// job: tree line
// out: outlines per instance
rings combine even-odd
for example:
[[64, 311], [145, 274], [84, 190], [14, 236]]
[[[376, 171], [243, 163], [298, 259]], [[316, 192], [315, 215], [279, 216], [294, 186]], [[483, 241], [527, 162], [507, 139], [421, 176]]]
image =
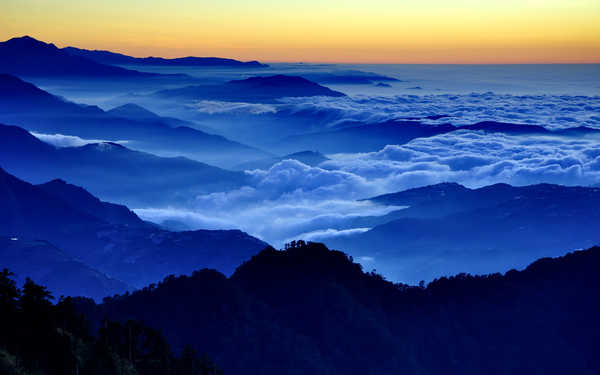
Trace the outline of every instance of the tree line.
[[0, 373], [8, 375], [42, 374], [53, 375], [139, 375], [215, 375], [223, 373], [208, 356], [199, 354], [192, 346], [186, 345], [176, 354], [162, 334], [138, 321], [130, 320], [122, 323], [103, 319], [101, 326], [97, 331], [92, 332], [91, 325], [86, 316], [75, 309], [72, 298], [59, 298], [57, 302], [53, 303], [54, 298], [47, 289], [28, 278], [21, 288], [16, 283], [11, 272], [5, 268], [0, 273]]

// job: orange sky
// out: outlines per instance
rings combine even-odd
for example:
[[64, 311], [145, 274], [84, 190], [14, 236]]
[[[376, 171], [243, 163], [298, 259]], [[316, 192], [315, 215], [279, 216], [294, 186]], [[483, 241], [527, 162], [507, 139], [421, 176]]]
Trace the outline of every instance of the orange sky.
[[71, 45], [85, 48], [108, 49], [137, 56], [159, 55], [170, 58], [189, 55], [230, 57], [244, 60], [279, 61], [400, 63], [507, 63], [600, 62], [600, 0], [410, 0], [306, 0], [302, 1], [266, 0], [222, 0], [218, 1], [186, 0], [99, 0], [3, 0], [0, 4], [0, 40], [26, 34], [62, 46]]

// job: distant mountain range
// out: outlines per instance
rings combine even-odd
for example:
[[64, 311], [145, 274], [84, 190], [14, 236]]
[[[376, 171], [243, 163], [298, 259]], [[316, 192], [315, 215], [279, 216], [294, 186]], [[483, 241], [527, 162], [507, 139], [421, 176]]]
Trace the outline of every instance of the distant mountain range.
[[149, 73], [124, 68], [116, 65], [157, 66], [187, 66], [210, 67], [239, 68], [263, 68], [268, 66], [255, 61], [243, 62], [231, 59], [211, 57], [189, 57], [170, 59], [155, 57], [137, 58], [108, 51], [88, 50], [70, 47], [60, 49], [53, 44], [43, 42], [29, 36], [23, 36], [10, 39], [0, 43], [0, 73], [11, 74], [23, 77], [70, 78], [105, 78], [134, 79], [167, 76], [163, 74]]
[[99, 78], [107, 77], [118, 78], [137, 78], [158, 76], [152, 73], [145, 73], [114, 66], [102, 64], [84, 57], [69, 54], [52, 44], [42, 42], [28, 36], [24, 36], [0, 42], [0, 73], [10, 74], [27, 77], [36, 77], [40, 76], [51, 77], [76, 77]]
[[[266, 243], [237, 230], [205, 230], [181, 232], [170, 232], [143, 221], [125, 207], [100, 201], [81, 188], [57, 180], [43, 185], [32, 185], [0, 170], [0, 236], [4, 237], [2, 253], [11, 259], [11, 264], [27, 275], [44, 277], [48, 285], [58, 285], [60, 290], [68, 294], [79, 293], [83, 290], [88, 290], [88, 296], [102, 298], [101, 292], [114, 292], [125, 284], [113, 283], [101, 276], [100, 272], [135, 287], [140, 287], [161, 279], [170, 274], [184, 274], [203, 267], [215, 268], [227, 273], [232, 273], [236, 266], [260, 250], [266, 247]], [[42, 260], [15, 257], [18, 251], [28, 252], [33, 257], [40, 252], [46, 252], [48, 267], [71, 267], [63, 272], [55, 272], [50, 268], [38, 271], [34, 265]], [[75, 285], [69, 290], [67, 281], [82, 273], [87, 274], [80, 285]], [[14, 243], [11, 238], [22, 239], [26, 242]], [[33, 265], [29, 271], [26, 266], [27, 261]], [[105, 285], [104, 290], [96, 284]], [[35, 242], [42, 239], [49, 242]], [[5, 262], [0, 257], [0, 265]]]
[[543, 135], [566, 136], [581, 136], [593, 134], [600, 134], [600, 130], [583, 126], [556, 130], [549, 130], [541, 126], [536, 125], [516, 124], [491, 121], [485, 121], [470, 125], [460, 126], [450, 124], [428, 125], [420, 121], [400, 119], [376, 123], [354, 122], [346, 122], [338, 124], [335, 129], [325, 131], [292, 135], [271, 143], [273, 148], [276, 152], [292, 152], [309, 148], [325, 153], [368, 152], [379, 151], [387, 145], [401, 145], [407, 143], [416, 138], [436, 136], [460, 130], [483, 131], [491, 133], [501, 133], [511, 135]]
[[70, 135], [88, 139], [100, 139], [112, 141], [127, 141], [129, 146], [146, 151], [170, 155], [185, 155], [197, 160], [225, 166], [237, 164], [240, 159], [250, 160], [267, 158], [270, 154], [225, 138], [188, 127], [184, 122], [179, 123], [175, 119], [151, 116], [146, 112], [142, 115], [139, 107], [134, 111], [131, 106], [123, 107], [106, 112], [95, 106], [80, 105], [55, 96], [13, 76], [0, 74], [0, 122], [19, 125], [31, 131], [42, 133]]
[[66, 47], [61, 49], [69, 55], [83, 57], [92, 60], [98, 63], [110, 65], [136, 65], [141, 66], [145, 65], [152, 66], [185, 66], [208, 67], [243, 68], [264, 68], [269, 66], [256, 61], [252, 61], [244, 62], [232, 59], [212, 57], [195, 57], [191, 56], [179, 58], [172, 58], [150, 57], [138, 58], [118, 53], [102, 50], [90, 50], [73, 47]]
[[[373, 198], [372, 201], [382, 204], [409, 207], [379, 218], [380, 222], [367, 232], [334, 238], [326, 240], [329, 246], [344, 249], [356, 257], [363, 257], [372, 261], [368, 264], [396, 280], [417, 282], [419, 278], [430, 280], [445, 274], [462, 272], [483, 273], [504, 270], [517, 265], [523, 266], [539, 257], [560, 255], [566, 249], [581, 249], [600, 244], [600, 235], [595, 229], [600, 223], [600, 188], [574, 187], [545, 184], [517, 187], [504, 184], [493, 185], [478, 189], [469, 189], [457, 184], [439, 184]], [[359, 219], [355, 224], [364, 225]]]
[[87, 296], [100, 302], [105, 297], [123, 293], [134, 288], [121, 281], [111, 278], [100, 272], [90, 267], [44, 240], [33, 240], [20, 237], [8, 237], [0, 236], [0, 261], [1, 267], [10, 269], [16, 275], [15, 279], [20, 285], [25, 282], [26, 276], [47, 286], [58, 299], [61, 295], [70, 296]]
[[108, 299], [100, 306], [84, 300], [77, 300], [78, 308], [100, 325], [106, 318], [122, 321], [137, 319], [165, 333], [167, 339], [176, 349], [191, 343], [198, 352], [207, 353], [228, 373], [273, 375], [278, 374], [422, 374], [443, 375], [596, 373], [600, 367], [595, 345], [600, 329], [596, 323], [600, 310], [600, 304], [595, 296], [600, 286], [597, 270], [600, 265], [600, 247], [572, 253], [560, 258], [538, 260], [524, 270], [486, 276], [457, 275], [419, 287], [392, 283], [373, 273], [366, 273], [345, 254], [314, 243], [295, 243], [284, 251], [266, 249], [241, 266], [228, 278], [213, 270], [198, 271], [189, 276], [167, 278], [160, 283], [131, 294]]
[[398, 82], [399, 80], [395, 78], [374, 73], [366, 72], [355, 70], [337, 70], [339, 71], [325, 72], [315, 72], [299, 73], [300, 76], [309, 80], [322, 84], [375, 84], [387, 82]]
[[97, 195], [109, 200], [122, 202], [132, 205], [148, 205], [173, 204], [186, 201], [198, 194], [235, 189], [248, 183], [248, 176], [241, 172], [229, 171], [181, 157], [165, 158], [142, 152], [132, 150], [118, 144], [105, 142], [88, 144], [83, 146], [58, 148], [41, 141], [22, 128], [0, 124], [0, 164], [10, 172], [26, 180], [38, 183], [60, 178], [85, 187]]
[[172, 99], [197, 100], [212, 100], [236, 102], [263, 103], [272, 103], [281, 98], [286, 97], [300, 97], [321, 96], [338, 97], [345, 96], [345, 94], [325, 87], [301, 77], [284, 75], [275, 75], [271, 76], [261, 76], [253, 77], [241, 80], [234, 80], [221, 84], [193, 86], [158, 91], [154, 95], [161, 98]]
[[168, 125], [174, 128], [178, 128], [182, 127], [186, 128], [190, 128], [214, 135], [218, 132], [216, 129], [200, 124], [172, 117], [161, 116], [135, 103], [125, 103], [127, 104], [120, 105], [106, 111], [107, 114], [114, 117], [145, 122], [155, 122]]

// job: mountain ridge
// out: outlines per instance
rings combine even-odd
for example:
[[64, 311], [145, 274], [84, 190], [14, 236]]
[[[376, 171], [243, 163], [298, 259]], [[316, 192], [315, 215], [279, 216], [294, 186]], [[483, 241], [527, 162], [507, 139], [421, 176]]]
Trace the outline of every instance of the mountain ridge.
[[239, 163], [239, 158], [243, 157], [250, 160], [263, 158], [272, 155], [266, 152], [226, 138], [191, 128], [189, 123], [168, 118], [132, 119], [112, 115], [110, 111], [106, 112], [95, 106], [80, 105], [55, 96], [29, 83], [11, 75], [0, 74], [0, 122], [17, 124], [30, 130], [40, 133], [76, 136], [86, 139], [99, 139], [111, 141], [127, 141], [136, 148], [147, 152], [180, 155], [212, 164], [226, 165]]
[[80, 77], [99, 78], [103, 77], [122, 78], [137, 78], [158, 76], [157, 74], [145, 73], [113, 66], [101, 64], [83, 57], [70, 55], [59, 49], [54, 44], [42, 42], [29, 36], [23, 36], [10, 39], [0, 43], [0, 72], [14, 74], [21, 76], [71, 77]]
[[[102, 198], [130, 204], [172, 202], [181, 201], [185, 196], [184, 192], [196, 192], [196, 194], [226, 190], [240, 187], [247, 183], [248, 178], [244, 173], [226, 170], [182, 157], [161, 157], [140, 151], [136, 151], [114, 143], [92, 143], [82, 146], [66, 147], [58, 148], [45, 143], [22, 128], [0, 124], [0, 165], [21, 178], [38, 183], [60, 178], [83, 186]], [[156, 171], [161, 171], [165, 179], [156, 179]]]
[[269, 66], [256, 61], [241, 61], [233, 59], [213, 57], [200, 57], [190, 56], [178, 58], [166, 58], [150, 56], [141, 58], [113, 52], [105, 50], [91, 50], [73, 47], [65, 47], [61, 49], [71, 55], [84, 57], [97, 62], [110, 65], [137, 65], [160, 66], [199, 66], [218, 67], [241, 68], [265, 68]]
[[372, 198], [373, 202], [388, 205], [408, 207], [378, 218], [365, 218], [354, 221], [352, 225], [365, 225], [361, 220], [375, 224], [366, 232], [326, 240], [327, 245], [345, 249], [357, 257], [367, 257], [372, 260], [371, 265], [397, 280], [414, 281], [417, 276], [431, 280], [446, 271], [480, 273], [524, 266], [535, 258], [558, 255], [565, 249], [587, 248], [600, 243], [600, 237], [592, 228], [600, 224], [600, 212], [596, 209], [600, 204], [600, 189], [587, 187], [573, 187], [549, 184], [518, 186], [497, 184], [471, 190], [459, 184], [447, 183], [418, 188]]
[[171, 232], [142, 221], [125, 207], [97, 201], [87, 193], [74, 186], [56, 182], [43, 185], [32, 185], [0, 169], [0, 207], [3, 213], [0, 217], [0, 235], [9, 237], [43, 239], [60, 249], [70, 256], [103, 273], [135, 287], [139, 287], [156, 281], [171, 273], [178, 274], [186, 273], [203, 266], [216, 268], [226, 273], [231, 273], [236, 265], [268, 245], [264, 242], [238, 230], [202, 230], [178, 232]]
[[[291, 371], [314, 374], [375, 372], [382, 373], [472, 374], [528, 373], [561, 374], [576, 367], [583, 372], [600, 367], [590, 344], [599, 332], [593, 322], [600, 309], [598, 301], [584, 297], [598, 288], [597, 268], [600, 263], [600, 247], [572, 253], [555, 259], [544, 258], [531, 263], [525, 270], [479, 276], [461, 274], [442, 278], [420, 287], [388, 282], [376, 273], [366, 273], [344, 253], [327, 249], [324, 245], [299, 241], [280, 251], [268, 247], [240, 266], [230, 278], [211, 270], [196, 271], [191, 276], [167, 277], [162, 282], [127, 295], [107, 299], [100, 306], [80, 299], [77, 303], [80, 309], [98, 322], [104, 317], [117, 320], [138, 319], [167, 333], [167, 339], [175, 348], [191, 341], [197, 350], [207, 352], [230, 373], [245, 369], [248, 374], [279, 374]], [[577, 320], [567, 318], [577, 311]]]
[[315, 83], [299, 76], [291, 76], [279, 74], [267, 76], [254, 76], [249, 78], [229, 81], [222, 84], [202, 85], [195, 85], [158, 91], [152, 95], [166, 99], [205, 100], [214, 100], [236, 102], [265, 103], [276, 103], [278, 99], [285, 97], [301, 97], [320, 96], [341, 97], [346, 95]]

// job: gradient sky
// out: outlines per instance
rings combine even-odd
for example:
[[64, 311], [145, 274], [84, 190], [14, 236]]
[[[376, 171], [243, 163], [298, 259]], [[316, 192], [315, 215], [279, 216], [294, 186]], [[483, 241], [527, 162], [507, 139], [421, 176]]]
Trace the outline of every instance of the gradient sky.
[[550, 62], [600, 62], [600, 0], [283, 0], [78, 0], [0, 0], [0, 40], [26, 34], [62, 46], [71, 45], [85, 48], [108, 49], [137, 56], [157, 55], [171, 57], [191, 55], [232, 57], [245, 60], [327, 62], [414, 63], [527, 63]]

